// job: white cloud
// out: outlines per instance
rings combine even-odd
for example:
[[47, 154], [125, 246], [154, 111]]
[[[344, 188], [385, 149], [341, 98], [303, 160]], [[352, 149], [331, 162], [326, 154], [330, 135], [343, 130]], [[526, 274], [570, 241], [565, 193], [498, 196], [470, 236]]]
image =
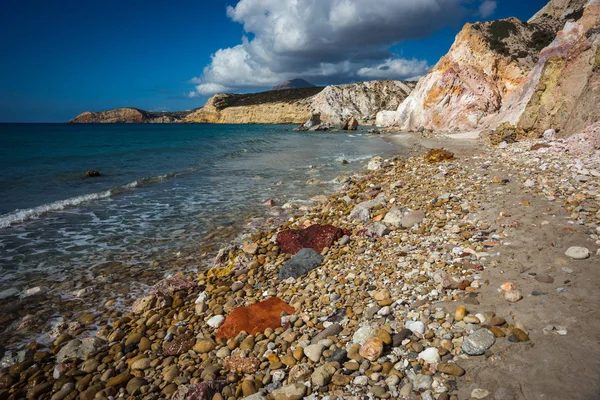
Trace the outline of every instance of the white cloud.
[[429, 68], [429, 67], [426, 61], [413, 59], [412, 60], [400, 59], [389, 59], [378, 65], [371, 67], [364, 67], [359, 69], [357, 74], [361, 77], [375, 79], [404, 79], [411, 80], [419, 77], [425, 74]]
[[243, 25], [246, 34], [239, 45], [217, 50], [199, 78], [195, 78], [191, 81], [198, 85], [192, 96], [206, 95], [227, 90], [249, 90], [270, 87], [288, 79], [303, 78], [315, 84], [341, 82], [358, 79], [404, 79], [413, 78], [427, 72], [427, 62], [420, 60], [408, 60], [392, 56], [389, 50], [391, 46], [405, 40], [416, 39], [426, 36], [447, 25], [456, 23], [468, 12], [476, 12], [472, 0], [241, 0], [233, 7], [228, 7], [227, 14], [232, 20]]
[[487, 18], [492, 15], [495, 11], [497, 6], [497, 1], [486, 0], [479, 6], [479, 10], [478, 15], [483, 18]]

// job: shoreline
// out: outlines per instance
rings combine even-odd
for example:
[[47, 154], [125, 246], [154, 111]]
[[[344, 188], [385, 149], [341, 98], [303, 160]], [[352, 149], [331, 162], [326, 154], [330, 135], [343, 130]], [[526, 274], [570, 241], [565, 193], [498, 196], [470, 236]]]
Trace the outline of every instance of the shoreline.
[[[36, 277], [35, 271], [29, 272], [32, 277], [29, 285], [0, 300], [0, 308], [6, 311], [5, 318], [10, 318], [10, 314], [19, 313], [17, 317], [11, 319], [7, 325], [5, 319], [0, 321], [5, 325], [7, 334], [0, 343], [0, 348], [14, 349], [28, 344], [32, 339], [47, 346], [56, 338], [47, 336], [53, 331], [52, 326], [59, 322], [77, 321], [80, 329], [93, 329], [94, 321], [110, 321], [115, 315], [127, 313], [135, 299], [144, 296], [157, 281], [180, 272], [186, 272], [190, 275], [210, 266], [219, 249], [230, 243], [241, 242], [242, 238], [257, 230], [275, 226], [291, 216], [302, 213], [304, 209], [315, 202], [308, 197], [292, 200], [293, 208], [284, 207], [283, 203], [270, 207], [256, 204], [254, 211], [247, 211], [235, 225], [215, 226], [204, 235], [197, 236], [193, 243], [184, 240], [185, 248], [166, 248], [162, 250], [114, 254], [91, 265], [88, 272], [82, 271], [76, 273], [85, 279], [75, 281], [71, 279], [56, 281]], [[316, 185], [318, 194], [310, 197], [319, 197], [333, 193], [339, 185], [332, 180]], [[350, 169], [344, 172], [343, 177], [359, 174], [368, 158], [350, 162]], [[394, 152], [404, 153], [407, 147], [396, 143]], [[42, 332], [35, 331], [41, 329], [36, 321], [40, 317], [46, 325]], [[366, 135], [366, 131], [359, 131], [354, 133]], [[323, 168], [324, 164], [317, 165], [317, 169]], [[382, 140], [374, 136], [372, 140]], [[316, 191], [310, 188], [307, 193]], [[310, 179], [309, 174], [303, 179]], [[176, 240], [183, 240], [171, 235]], [[15, 286], [8, 286], [8, 291]]]
[[[559, 376], [560, 370], [550, 369], [551, 375], [525, 389], [527, 374], [518, 363], [521, 353], [542, 364], [548, 344], [588, 357], [567, 365], [573, 371], [598, 370], [598, 349], [569, 348], [582, 335], [587, 338], [599, 323], [568, 321], [583, 314], [598, 313], [599, 295], [581, 296], [599, 281], [598, 272], [593, 270], [598, 244], [591, 243], [587, 232], [598, 226], [598, 217], [578, 210], [578, 217], [590, 226], [583, 231], [577, 223], [562, 228], [567, 216], [559, 194], [553, 201], [538, 195], [556, 188], [556, 193], [576, 193], [560, 186], [567, 173], [555, 167], [556, 182], [542, 169], [543, 178], [530, 185], [525, 179], [536, 174], [519, 169], [538, 158], [548, 160], [547, 148], [528, 156], [528, 146], [539, 141], [517, 143], [506, 150], [467, 145], [447, 139], [425, 139], [425, 143], [442, 143], [456, 153], [456, 160], [435, 164], [424, 163], [421, 156], [376, 162], [380, 167], [360, 179], [352, 176], [347, 187], [278, 226], [251, 234], [247, 242], [207, 272], [198, 271], [193, 281], [171, 281], [158, 290], [167, 301], [154, 307], [137, 303], [137, 313], [128, 313], [98, 329], [99, 340], [89, 353], [64, 351], [81, 332], [65, 330], [49, 350], [28, 346], [33, 350], [0, 377], [0, 394], [40, 395], [50, 399], [50, 393], [64, 392], [64, 398], [127, 395], [137, 398], [170, 397], [175, 391], [208, 389], [202, 382], [225, 380], [212, 399], [270, 395], [276, 400], [286, 398], [282, 392], [349, 397], [368, 394], [380, 398], [398, 397], [420, 391], [422, 398], [467, 398], [476, 388], [491, 395], [504, 391], [516, 399], [571, 390], [582, 382]], [[351, 234], [344, 244], [337, 242], [321, 252], [325, 258], [319, 267], [293, 281], [279, 281], [276, 276], [280, 267], [290, 260], [272, 240], [277, 231], [332, 223]], [[251, 336], [237, 335], [225, 340], [216, 337], [218, 327], [237, 307], [255, 304], [275, 295], [296, 310], [284, 319], [290, 324], [288, 329], [273, 327]], [[495, 343], [481, 356], [465, 356], [465, 344], [477, 330], [492, 331]], [[412, 211], [424, 210], [425, 218], [409, 229], [385, 218], [395, 205]], [[563, 257], [566, 243], [583, 245], [591, 250], [590, 258], [576, 262]], [[561, 261], [548, 270], [554, 261], [545, 257], [539, 261], [523, 248], [544, 237], [538, 245]], [[365, 222], [349, 218], [357, 204], [376, 200], [380, 194], [386, 201], [375, 201]], [[497, 290], [504, 281], [513, 281], [522, 298], [510, 303]], [[579, 309], [560, 307], [550, 310], [538, 300], [571, 302], [576, 298]], [[565, 336], [542, 329], [550, 323], [569, 332]], [[585, 195], [581, 202], [590, 201], [597, 211], [598, 196]], [[567, 155], [554, 161], [560, 168], [568, 165]], [[57, 368], [53, 354], [68, 355]], [[560, 278], [565, 291], [549, 290]], [[315, 335], [327, 329], [330, 334], [313, 343]], [[592, 174], [585, 185], [598, 185], [598, 179]], [[549, 208], [561, 218], [543, 217]], [[587, 381], [590, 394], [600, 383]], [[541, 284], [547, 293], [531, 295]], [[582, 389], [569, 398], [586, 398]], [[509, 263], [495, 254], [511, 254]], [[364, 340], [357, 337], [357, 332], [370, 332]], [[245, 365], [230, 367], [232, 359]], [[540, 225], [556, 227], [552, 230], [540, 229]], [[536, 220], [540, 218], [549, 218], [546, 225]], [[586, 280], [577, 279], [585, 271]], [[462, 304], [467, 310], [457, 312]]]

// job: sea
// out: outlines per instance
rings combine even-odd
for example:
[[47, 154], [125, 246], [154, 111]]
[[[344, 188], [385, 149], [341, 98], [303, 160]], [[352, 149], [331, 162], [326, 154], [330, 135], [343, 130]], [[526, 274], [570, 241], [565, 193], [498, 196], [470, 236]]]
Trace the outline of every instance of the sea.
[[[239, 240], [241, 235], [264, 226], [275, 218], [287, 218], [282, 205], [308, 206], [314, 196], [331, 193], [339, 188], [340, 177], [359, 173], [373, 156], [393, 156], [404, 151], [396, 145], [366, 131], [297, 133], [288, 125], [139, 124], [0, 124], [0, 345], [8, 346], [31, 339], [33, 332], [42, 335], [59, 321], [77, 317], [85, 310], [98, 312], [108, 304], [114, 307], [126, 307], [158, 280], [183, 270], [203, 269], [224, 242]], [[87, 170], [98, 170], [100, 177], [84, 177]], [[277, 207], [262, 205], [272, 199]]]

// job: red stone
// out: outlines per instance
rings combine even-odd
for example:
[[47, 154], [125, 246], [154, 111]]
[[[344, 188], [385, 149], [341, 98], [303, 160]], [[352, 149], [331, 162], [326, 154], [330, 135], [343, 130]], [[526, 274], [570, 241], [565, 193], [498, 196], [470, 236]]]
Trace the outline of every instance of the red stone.
[[284, 311], [288, 314], [293, 314], [296, 310], [277, 297], [273, 297], [261, 302], [248, 306], [235, 308], [227, 317], [225, 321], [217, 331], [216, 336], [217, 340], [222, 337], [231, 338], [237, 335], [239, 332], [244, 331], [252, 335], [263, 332], [268, 328], [276, 329], [281, 326], [281, 312]]
[[279, 232], [276, 239], [281, 251], [291, 254], [296, 254], [301, 248], [311, 248], [321, 254], [324, 248], [329, 247], [337, 240], [341, 238], [344, 234], [343, 230], [331, 225], [313, 225], [305, 229], [299, 230], [290, 230]]
[[174, 293], [180, 290], [187, 290], [196, 286], [194, 282], [188, 279], [181, 276], [176, 276], [168, 278], [162, 280], [152, 287], [149, 295], [161, 294], [165, 296], [170, 296]]
[[179, 355], [185, 353], [192, 348], [196, 342], [194, 335], [190, 331], [176, 337], [171, 341], [165, 344], [163, 348], [164, 353], [168, 355]]

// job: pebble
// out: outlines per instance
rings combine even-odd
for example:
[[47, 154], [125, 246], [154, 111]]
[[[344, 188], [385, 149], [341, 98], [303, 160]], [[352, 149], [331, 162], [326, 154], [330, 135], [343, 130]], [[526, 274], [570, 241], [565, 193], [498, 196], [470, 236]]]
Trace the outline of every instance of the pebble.
[[476, 399], [483, 399], [489, 396], [489, 391], [479, 388], [475, 388], [471, 393], [471, 397], [475, 398]]
[[572, 259], [577, 260], [581, 260], [586, 259], [590, 257], [590, 252], [588, 248], [582, 247], [573, 246], [573, 247], [568, 248], [565, 253], [566, 256]]
[[432, 364], [438, 363], [440, 361], [440, 357], [438, 352], [438, 348], [431, 347], [426, 349], [419, 353], [418, 358], [419, 360], [423, 360], [425, 363]]
[[293, 383], [295, 384], [286, 385], [279, 389], [275, 390], [271, 394], [274, 400], [300, 400], [304, 398], [306, 391], [306, 386], [300, 383]]
[[375, 327], [367, 325], [360, 328], [355, 332], [352, 338], [352, 342], [356, 344], [361, 344], [361, 345], [366, 342], [369, 338], [375, 337], [377, 334], [377, 330]]
[[377, 360], [381, 355], [383, 351], [383, 342], [379, 337], [374, 337], [366, 340], [360, 348], [359, 353], [361, 356], [371, 361]]
[[495, 342], [495, 336], [490, 330], [486, 329], [480, 329], [475, 332], [469, 335], [464, 341], [462, 345], [462, 349], [466, 354], [471, 355], [480, 355], [484, 354], [486, 350], [492, 346]]
[[458, 307], [455, 312], [454, 319], [457, 321], [461, 321], [466, 316], [467, 312], [466, 307], [463, 305], [462, 305]]
[[420, 321], [407, 321], [405, 324], [405, 328], [409, 330], [413, 333], [417, 335], [422, 337], [424, 335], [426, 327], [424, 323]]
[[512, 303], [520, 301], [522, 298], [521, 292], [520, 291], [515, 289], [510, 289], [512, 290], [508, 290], [504, 291], [504, 297], [507, 301]]
[[304, 348], [304, 355], [307, 357], [312, 361], [316, 363], [320, 360], [322, 353], [325, 347], [323, 344], [313, 344]]
[[333, 362], [329, 362], [314, 370], [311, 376], [311, 382], [317, 387], [325, 386], [329, 384], [331, 380], [337, 369], [338, 364]]
[[207, 325], [215, 329], [220, 327], [225, 321], [225, 317], [222, 315], [216, 315], [212, 317], [207, 321]]
[[354, 385], [361, 386], [366, 386], [368, 383], [368, 377], [363, 375], [362, 375], [354, 378], [353, 383]]

